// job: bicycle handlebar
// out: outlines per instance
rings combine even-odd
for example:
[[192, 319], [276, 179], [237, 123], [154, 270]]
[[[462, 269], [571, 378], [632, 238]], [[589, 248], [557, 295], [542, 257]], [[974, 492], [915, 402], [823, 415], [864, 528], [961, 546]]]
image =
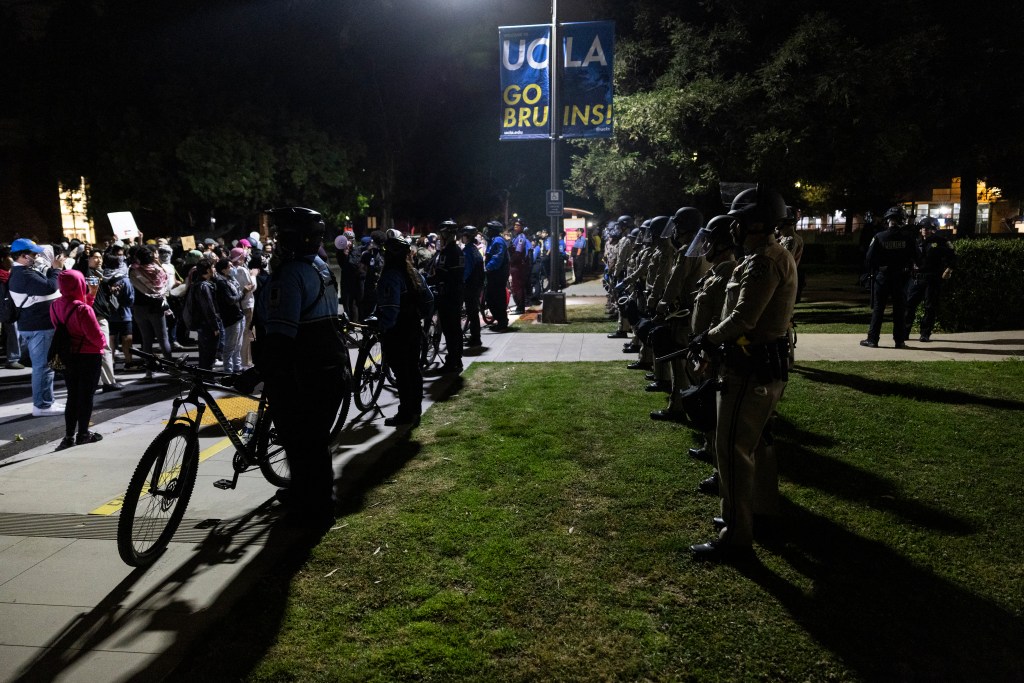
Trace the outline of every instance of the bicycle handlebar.
[[170, 360], [133, 348], [132, 352], [145, 359], [155, 362], [162, 371], [177, 378], [187, 380], [193, 383], [212, 384], [240, 393], [250, 394], [235, 387], [236, 380], [246, 373], [228, 373], [205, 369], [186, 363], [184, 359]]

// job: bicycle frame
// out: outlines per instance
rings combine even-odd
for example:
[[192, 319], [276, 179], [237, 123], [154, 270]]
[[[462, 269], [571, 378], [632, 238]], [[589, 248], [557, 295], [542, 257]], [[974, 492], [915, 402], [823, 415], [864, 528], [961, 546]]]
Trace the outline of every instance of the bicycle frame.
[[[234, 489], [237, 484], [238, 476], [255, 465], [258, 445], [258, 439], [256, 433], [247, 443], [243, 441], [226, 416], [207, 386], [199, 371], [166, 362], [153, 356], [150, 356], [179, 379], [188, 383], [189, 389], [187, 396], [173, 398], [168, 427], [177, 423], [185, 424], [196, 439], [206, 409], [210, 408], [218, 424], [237, 451], [232, 463], [235, 476], [230, 480], [223, 479], [213, 483], [219, 489]], [[266, 410], [267, 402], [265, 397], [261, 397], [258, 402], [256, 425], [262, 424], [262, 419]], [[182, 406], [195, 406], [195, 417], [180, 414]], [[224, 386], [224, 390], [244, 396], [251, 396]], [[159, 490], [159, 482], [153, 481], [150, 488]], [[161, 470], [163, 463], [159, 461], [160, 467], [154, 469], [154, 475]], [[136, 351], [142, 357], [148, 356], [144, 352]]]

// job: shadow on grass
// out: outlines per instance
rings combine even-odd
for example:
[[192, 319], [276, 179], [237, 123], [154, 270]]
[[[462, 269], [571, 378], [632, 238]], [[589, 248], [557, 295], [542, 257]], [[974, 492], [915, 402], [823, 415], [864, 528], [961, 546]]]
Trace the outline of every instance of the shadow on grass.
[[820, 454], [809, 447], [825, 447], [835, 444], [830, 437], [801, 430], [787, 420], [777, 417], [773, 430], [779, 454], [779, 474], [793, 483], [850, 501], [859, 502], [877, 510], [893, 513], [913, 524], [948, 534], [967, 535], [978, 531], [970, 522], [950, 515], [943, 511], [904, 497], [893, 483], [873, 473]]
[[946, 681], [1023, 680], [1024, 658], [1020, 645], [1024, 640], [1023, 620], [995, 604], [909, 561], [886, 545], [860, 537], [823, 516], [784, 500], [783, 516], [788, 520], [784, 532], [757, 539], [764, 550], [777, 556], [813, 583], [809, 590], [797, 586], [762, 563], [753, 563], [738, 570], [769, 592], [814, 639], [833, 652], [865, 681]]
[[895, 396], [923, 401], [956, 405], [970, 404], [1001, 409], [1024, 410], [1024, 402], [999, 398], [976, 395], [960, 391], [875, 379], [857, 375], [826, 370], [820, 368], [795, 365], [793, 372], [803, 375], [807, 380], [836, 385], [845, 386], [863, 393], [881, 396]]

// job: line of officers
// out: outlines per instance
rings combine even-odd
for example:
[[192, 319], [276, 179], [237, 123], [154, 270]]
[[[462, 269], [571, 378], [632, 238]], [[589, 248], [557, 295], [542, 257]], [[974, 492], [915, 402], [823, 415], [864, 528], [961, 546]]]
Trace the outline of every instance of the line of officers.
[[[893, 337], [896, 348], [906, 348], [919, 304], [924, 303], [924, 312], [920, 327], [919, 342], [931, 342], [943, 281], [950, 279], [957, 262], [957, 255], [946, 237], [940, 234], [937, 219], [927, 216], [922, 218], [914, 225], [910, 224], [902, 206], [893, 206], [883, 215], [887, 226], [873, 237], [867, 250], [865, 267], [870, 277], [872, 315], [867, 336], [859, 345], [871, 348], [878, 348], [885, 308], [891, 299], [893, 315]], [[920, 236], [915, 239], [915, 230]]]
[[711, 461], [716, 472], [698, 486], [699, 491], [720, 497], [720, 515], [711, 520], [717, 533], [711, 540], [689, 547], [695, 558], [713, 561], [733, 561], [751, 558], [755, 518], [778, 514], [777, 466], [767, 427], [787, 382], [790, 358], [789, 334], [797, 292], [797, 267], [793, 255], [776, 240], [776, 230], [784, 227], [789, 212], [781, 195], [760, 185], [737, 194], [727, 214], [714, 217], [705, 224], [702, 214], [693, 207], [682, 207], [670, 218], [662, 215], [635, 227], [630, 216], [623, 216], [607, 231], [606, 286], [619, 318], [619, 328], [609, 337], [633, 338], [624, 345], [624, 352], [640, 354], [627, 368], [648, 371], [646, 391], [670, 393], [667, 408], [650, 413], [652, 419], [685, 422], [704, 434], [704, 447], [690, 449], [690, 456]]

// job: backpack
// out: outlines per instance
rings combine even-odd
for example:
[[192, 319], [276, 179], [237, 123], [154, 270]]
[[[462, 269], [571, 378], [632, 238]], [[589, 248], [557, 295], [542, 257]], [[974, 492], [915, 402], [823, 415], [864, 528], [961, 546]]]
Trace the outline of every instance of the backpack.
[[76, 303], [70, 310], [63, 320], [58, 322], [55, 327], [55, 331], [48, 350], [47, 363], [52, 370], [65, 370], [72, 361], [72, 339], [66, 323], [77, 310], [80, 304]]
[[197, 289], [200, 286], [196, 283], [191, 283], [184, 297], [184, 303], [181, 314], [182, 319], [186, 326], [191, 331], [197, 331], [202, 320], [202, 314], [197, 309], [198, 304], [194, 301]]
[[8, 286], [6, 282], [0, 281], [0, 323], [9, 323], [16, 322], [20, 309], [15, 305]]

